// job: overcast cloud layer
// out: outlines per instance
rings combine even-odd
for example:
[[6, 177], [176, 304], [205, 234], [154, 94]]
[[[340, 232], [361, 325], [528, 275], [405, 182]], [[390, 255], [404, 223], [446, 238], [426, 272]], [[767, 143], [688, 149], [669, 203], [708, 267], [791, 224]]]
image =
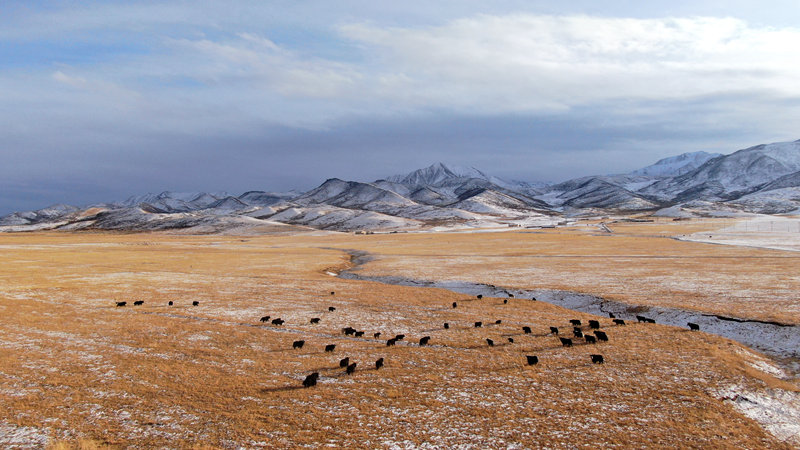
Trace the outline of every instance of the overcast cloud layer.
[[144, 3], [4, 2], [0, 22], [0, 214], [62, 202], [76, 204], [115, 200], [146, 191], [226, 191], [310, 189], [329, 177], [370, 180], [441, 161], [474, 166], [498, 176], [526, 180], [557, 181], [587, 174], [624, 172], [682, 152], [702, 150], [728, 153], [757, 143], [800, 139], [800, 25], [800, 9], [793, 1], [760, 3], [757, 8], [746, 2], [618, 2], [497, 2], [490, 9], [481, 2], [461, 1], [384, 5], [380, 2], [271, 2], [162, 2]]

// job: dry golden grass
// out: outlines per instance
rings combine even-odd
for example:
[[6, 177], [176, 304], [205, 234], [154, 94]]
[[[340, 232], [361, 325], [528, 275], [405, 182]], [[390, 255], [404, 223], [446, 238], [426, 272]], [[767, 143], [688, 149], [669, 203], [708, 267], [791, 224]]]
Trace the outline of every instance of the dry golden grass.
[[[400, 274], [429, 279], [459, 278], [522, 287], [558, 287], [597, 293], [606, 285], [579, 281], [604, 267], [622, 278], [636, 275], [624, 269], [624, 258], [609, 257], [615, 244], [630, 254], [647, 254], [637, 237], [596, 236], [577, 230], [543, 233], [265, 236], [261, 237], [86, 234], [0, 235], [0, 427], [44, 433], [57, 448], [175, 447], [316, 447], [324, 445], [358, 448], [429, 445], [436, 447], [655, 447], [790, 448], [719, 398], [718, 389], [725, 386], [794, 388], [748, 365], [761, 357], [724, 338], [658, 325], [611, 326], [609, 319], [602, 320], [611, 342], [563, 348], [547, 331], [550, 325], [567, 326], [570, 318], [593, 318], [544, 303], [514, 299], [506, 306], [501, 299], [472, 300], [445, 290], [402, 287], [334, 278], [324, 272], [348, 266], [348, 256], [332, 247], [368, 250], [382, 258], [363, 269], [380, 275]], [[697, 245], [655, 238], [655, 251], [679, 255]], [[403, 332], [408, 338], [394, 348], [370, 336], [378, 330], [384, 338]], [[567, 274], [543, 283], [561, 263], [580, 279], [571, 285]], [[315, 388], [299, 388], [304, 376], [317, 370], [322, 378]], [[350, 377], [336, 363], [347, 355], [359, 366]], [[340, 330], [347, 325], [366, 331], [368, 338], [344, 337]], [[282, 328], [258, 323], [263, 314], [286, 319]], [[525, 354], [538, 354], [542, 362], [536, 367], [524, 367]], [[660, 258], [668, 272], [689, 263]], [[575, 254], [572, 262], [529, 255]], [[735, 267], [735, 249], [715, 248]], [[588, 354], [603, 353], [606, 365], [591, 365]], [[425, 334], [432, 337], [429, 348], [413, 344]], [[372, 365], [378, 357], [386, 358], [386, 367], [377, 372]], [[503, 323], [474, 330], [473, 321]], [[580, 255], [601, 255], [580, 267]], [[303, 350], [290, 349], [296, 339], [306, 339]], [[655, 292], [672, 292], [661, 283], [651, 283]], [[521, 335], [521, 325], [532, 326], [534, 335]], [[322, 351], [329, 342], [338, 345], [333, 354]], [[320, 325], [308, 324], [311, 317], [322, 317]], [[114, 307], [116, 301], [128, 301], [127, 308]], [[144, 306], [131, 307], [133, 300], [144, 300]], [[502, 345], [487, 347], [486, 337]], [[614, 290], [619, 297], [631, 288]], [[681, 304], [677, 294], [667, 300]], [[766, 289], [759, 281], [753, 289]]]

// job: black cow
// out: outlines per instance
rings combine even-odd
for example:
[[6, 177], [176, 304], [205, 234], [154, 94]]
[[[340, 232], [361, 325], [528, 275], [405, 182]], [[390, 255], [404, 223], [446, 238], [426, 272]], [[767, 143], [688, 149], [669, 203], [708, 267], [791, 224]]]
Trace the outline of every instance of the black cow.
[[377, 339], [378, 338], [382, 335], [381, 334], [380, 332], [377, 332], [373, 334], [373, 337]]
[[335, 350], [336, 344], [329, 344], [325, 346], [325, 352], [332, 352]]
[[296, 340], [298, 341], [294, 341], [292, 347], [294, 349], [300, 349], [304, 346], [305, 342], [304, 340]]
[[269, 322], [271, 317], [272, 316], [264, 316], [259, 320], [262, 322]]
[[574, 326], [581, 326], [581, 321], [577, 319], [572, 319], [571, 321], [570, 319], [570, 324]]
[[490, 345], [490, 347], [494, 346], [494, 341], [491, 339], [487, 338], [486, 341], [489, 347]]
[[376, 371], [384, 366], [384, 358], [379, 358], [375, 363]]
[[655, 324], [657, 322], [653, 319], [649, 318], [646, 319], [647, 323]]
[[514, 343], [514, 339], [510, 337], [508, 339], [509, 344], [510, 343]]
[[622, 319], [614, 319], [613, 322], [614, 324], [619, 325], [625, 325], [625, 321]]
[[475, 322], [474, 325], [474, 327], [479, 328], [477, 327], [482, 327], [482, 322]]
[[523, 326], [522, 329], [525, 334], [531, 334], [532, 332], [531, 328], [528, 326]]
[[642, 322], [647, 322], [647, 318], [643, 316], [638, 315], [634, 316], [636, 317], [637, 321], [641, 323]]
[[443, 326], [444, 329], [449, 329], [449, 323], [444, 323]]
[[508, 304], [508, 299], [504, 299], [503, 302], [503, 304]]
[[539, 360], [538, 361], [538, 356], [532, 355], [526, 355], [527, 366], [528, 365], [534, 365], [538, 364]]
[[595, 354], [591, 354], [590, 356], [593, 364], [604, 364], [604, 359], [602, 355]]
[[394, 339], [400, 341], [398, 340], [403, 340], [406, 336], [403, 334], [397, 334]]
[[127, 305], [127, 302], [125, 301], [119, 301], [121, 302], [116, 302], [116, 306], [119, 307], [123, 307]]
[[582, 338], [583, 336], [582, 330], [578, 328], [574, 328], [573, 330], [573, 334], [575, 338]]
[[605, 332], [601, 331], [594, 331], [595, 336], [596, 336], [599, 341], [608, 341], [608, 338]]
[[589, 320], [589, 323], [590, 329], [599, 329], [600, 327], [599, 321], [595, 320]]
[[498, 325], [502, 323], [502, 320], [497, 320], [496, 319], [495, 324], [499, 324]]
[[510, 293], [508, 293], [508, 297], [511, 298], [515, 297], [514, 296], [514, 294]]
[[691, 331], [699, 331], [700, 329], [699, 325], [698, 324], [689, 322], [688, 324], [687, 324]]
[[274, 319], [270, 322], [274, 325], [281, 325], [286, 322], [285, 321], [279, 318], [275, 319]]
[[386, 345], [389, 346], [394, 346], [396, 343], [396, 339], [392, 338], [394, 339], [391, 339], [387, 340]]
[[357, 365], [357, 363], [352, 363], [348, 365], [346, 369], [346, 373], [349, 375], [354, 373]]
[[312, 318], [310, 321], [311, 324], [316, 324], [320, 323], [320, 318]]
[[419, 344], [421, 346], [427, 345], [430, 339], [430, 336], [425, 336], [420, 339]]
[[589, 334], [585, 335], [584, 334], [584, 338], [587, 343], [595, 344], [596, 342], [596, 337], [591, 335], [587, 335]]
[[329, 312], [332, 312], [336, 310], [336, 308], [332, 306], [331, 305], [328, 309]]
[[330, 294], [331, 295], [335, 295], [335, 291], [331, 291]]
[[306, 388], [310, 387], [315, 386], [319, 377], [319, 373], [316, 372], [309, 375], [305, 378], [303, 382], [303, 386]]
[[608, 314], [609, 318], [610, 318], [614, 319], [615, 317], [614, 313], [609, 312]]
[[452, 304], [452, 308], [457, 308], [457, 302], [453, 302]]
[[134, 306], [143, 305], [144, 301], [140, 300], [136, 301], [133, 302]]
[[558, 335], [559, 333], [559, 331], [557, 327], [552, 327], [551, 325], [550, 329], [551, 333], [555, 335]]
[[173, 306], [173, 301], [169, 301], [168, 304], [169, 306]]
[[344, 357], [346, 358], [341, 359], [339, 363], [339, 366], [342, 367], [347, 367], [349, 364], [349, 357]]
[[475, 297], [480, 300], [481, 299], [483, 298], [482, 294], [479, 294]]
[[569, 347], [573, 346], [571, 345], [573, 344], [571, 339], [562, 337], [558, 339], [560, 339], [562, 346]]
[[199, 301], [196, 301], [196, 300], [192, 302], [193, 307], [194, 306], [198, 306], [199, 305]]
[[363, 331], [357, 331], [354, 333], [355, 337], [364, 337], [362, 336], [366, 333]]
[[345, 335], [353, 335], [356, 331], [354, 328], [350, 327], [345, 327], [347, 328], [343, 328], [342, 331]]
[[536, 297], [532, 297], [531, 300], [533, 301], [537, 301]]

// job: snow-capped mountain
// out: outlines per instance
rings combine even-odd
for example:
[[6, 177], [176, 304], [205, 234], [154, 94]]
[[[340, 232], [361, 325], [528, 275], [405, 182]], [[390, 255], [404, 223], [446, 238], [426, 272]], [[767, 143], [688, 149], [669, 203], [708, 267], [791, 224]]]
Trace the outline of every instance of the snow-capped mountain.
[[633, 176], [662, 177], [674, 177], [691, 171], [699, 167], [710, 159], [722, 156], [722, 154], [699, 151], [698, 152], [686, 153], [679, 155], [662, 159], [649, 166], [629, 172], [628, 175]]
[[557, 223], [563, 215], [651, 212], [661, 215], [702, 213], [706, 211], [778, 213], [800, 213], [800, 141], [755, 146], [726, 155], [696, 152], [663, 159], [652, 165], [621, 175], [587, 176], [550, 185], [503, 180], [476, 169], [438, 163], [409, 173], [371, 182], [348, 181], [332, 178], [306, 193], [249, 191], [236, 197], [221, 193], [194, 192], [180, 193], [167, 191], [130, 197], [124, 201], [81, 207], [57, 205], [35, 211], [13, 213], [0, 219], [0, 231], [28, 231], [42, 229], [75, 230], [186, 230], [198, 233], [239, 232], [254, 230], [281, 232], [316, 229], [341, 231], [431, 229], [459, 227], [523, 226]]

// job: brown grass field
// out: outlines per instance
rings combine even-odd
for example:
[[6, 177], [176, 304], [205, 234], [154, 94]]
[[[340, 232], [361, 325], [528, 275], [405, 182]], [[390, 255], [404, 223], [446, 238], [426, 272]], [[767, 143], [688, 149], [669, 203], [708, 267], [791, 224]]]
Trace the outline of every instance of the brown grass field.
[[[161, 234], [91, 234], [45, 233], [0, 235], [0, 444], [7, 448], [204, 448], [310, 447], [387, 448], [610, 448], [793, 448], [799, 442], [777, 438], [735, 409], [719, 391], [732, 386], [750, 390], [780, 389], [797, 392], [796, 380], [780, 380], [757, 368], [766, 358], [730, 340], [662, 325], [634, 324], [612, 327], [610, 319], [600, 318], [610, 342], [565, 348], [547, 331], [552, 324], [567, 329], [571, 318], [596, 318], [541, 302], [493, 299], [476, 300], [446, 290], [405, 287], [336, 278], [325, 273], [349, 267], [349, 256], [339, 249], [365, 250], [377, 257], [360, 272], [435, 280], [458, 279], [521, 288], [552, 288], [591, 293], [637, 304], [663, 304], [736, 316], [800, 323], [798, 260], [793, 253], [676, 241], [666, 237], [701, 230], [713, 224], [615, 224], [611, 235], [590, 227], [494, 233], [440, 233], [355, 235], [337, 233], [260, 236], [196, 236]], [[355, 374], [346, 375], [337, 362], [346, 356], [358, 364]], [[319, 385], [303, 390], [301, 381], [310, 372], [320, 372]], [[367, 332], [364, 338], [345, 337], [340, 330], [348, 325]], [[264, 314], [287, 320], [281, 327], [259, 323]], [[384, 340], [401, 332], [408, 338], [389, 348]], [[605, 365], [591, 365], [590, 353], [604, 354]], [[524, 366], [528, 354], [539, 355], [538, 366]], [[421, 336], [431, 336], [430, 347], [416, 345]], [[374, 360], [385, 357], [386, 367], [375, 371]], [[304, 348], [292, 350], [293, 340], [305, 339]], [[534, 334], [522, 335], [522, 325], [532, 326]], [[337, 344], [334, 353], [324, 353], [325, 344]], [[476, 330], [474, 320], [492, 324]]]

